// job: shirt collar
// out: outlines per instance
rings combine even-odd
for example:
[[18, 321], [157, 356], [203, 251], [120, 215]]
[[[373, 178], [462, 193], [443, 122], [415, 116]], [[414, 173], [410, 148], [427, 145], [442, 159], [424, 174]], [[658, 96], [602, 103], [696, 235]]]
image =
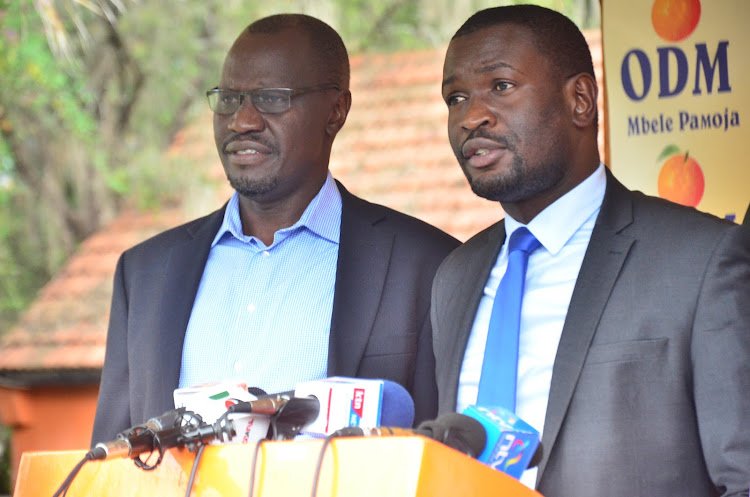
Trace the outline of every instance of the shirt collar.
[[[304, 228], [334, 243], [339, 243], [342, 202], [340, 193], [329, 170], [326, 180], [318, 193], [309, 204], [298, 221], [291, 226], [278, 230], [275, 234], [272, 246], [296, 230]], [[239, 212], [239, 194], [234, 192], [227, 205], [223, 221], [212, 243], [212, 248], [228, 233], [244, 243], [252, 242], [263, 246], [262, 242], [255, 237], [244, 235]]]
[[[579, 184], [539, 213], [527, 226], [530, 231], [550, 253], [557, 254], [574, 234], [601, 206], [606, 188], [606, 175], [603, 162], [598, 167], [592, 174]], [[524, 225], [506, 214], [505, 219], [506, 239], [518, 228]]]

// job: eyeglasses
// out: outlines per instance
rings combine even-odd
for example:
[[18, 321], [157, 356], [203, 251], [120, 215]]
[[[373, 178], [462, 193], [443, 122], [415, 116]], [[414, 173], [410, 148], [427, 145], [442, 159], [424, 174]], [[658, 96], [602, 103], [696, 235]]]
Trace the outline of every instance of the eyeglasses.
[[287, 88], [260, 88], [248, 91], [240, 91], [215, 88], [206, 92], [210, 109], [219, 115], [233, 115], [241, 106], [245, 97], [249, 97], [253, 105], [259, 113], [274, 114], [282, 113], [291, 107], [291, 97], [309, 93], [334, 89], [341, 92], [339, 85], [331, 84], [327, 84], [295, 89]]

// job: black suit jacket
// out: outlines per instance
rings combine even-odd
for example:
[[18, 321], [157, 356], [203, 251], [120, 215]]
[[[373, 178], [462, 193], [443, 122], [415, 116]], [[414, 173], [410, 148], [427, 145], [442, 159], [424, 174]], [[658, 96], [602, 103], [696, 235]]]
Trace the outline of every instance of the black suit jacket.
[[[750, 481], [750, 230], [675, 204], [627, 190], [608, 171], [607, 190], [571, 299], [555, 360], [542, 439], [544, 456], [539, 466], [537, 489], [547, 497], [625, 497], [747, 495]], [[473, 237], [446, 259], [436, 275], [433, 289], [432, 314], [440, 412], [455, 411], [461, 364], [483, 288], [506, 236], [502, 221]]]
[[[417, 219], [357, 198], [338, 184], [342, 199], [342, 220], [329, 345], [328, 375], [387, 379], [400, 383], [410, 391], [415, 402], [415, 422], [436, 417], [437, 405], [429, 312], [431, 283], [440, 261], [459, 244], [453, 237]], [[174, 408], [173, 392], [178, 386], [183, 343], [193, 304], [213, 239], [223, 220], [225, 207], [211, 214], [165, 232], [130, 249], [121, 256], [116, 269], [105, 359], [91, 445], [113, 439], [117, 433]]]

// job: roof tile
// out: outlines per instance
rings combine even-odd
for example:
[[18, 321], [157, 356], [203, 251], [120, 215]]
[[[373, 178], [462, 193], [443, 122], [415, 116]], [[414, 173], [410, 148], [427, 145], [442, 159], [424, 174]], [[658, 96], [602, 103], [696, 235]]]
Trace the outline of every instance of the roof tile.
[[[500, 205], [480, 198], [472, 193], [448, 145], [446, 127], [447, 113], [439, 88], [444, 52], [444, 48], [391, 54], [358, 55], [351, 59], [353, 104], [346, 124], [335, 141], [330, 166], [332, 172], [352, 193], [418, 217], [464, 240], [502, 217]], [[125, 212], [113, 222], [85, 240], [60, 271], [40, 292], [38, 297], [13, 328], [0, 337], [0, 371], [34, 371], [100, 368], [103, 363], [112, 280], [118, 257], [125, 249], [154, 234], [188, 219], [187, 208], [166, 208], [158, 212]], [[206, 113], [178, 133], [165, 155], [166, 160], [187, 160], [205, 164], [206, 181], [217, 183], [218, 196], [225, 199], [230, 192], [213, 144], [210, 113]], [[585, 33], [592, 48], [597, 75], [601, 82], [601, 39], [599, 31]], [[603, 147], [603, 125], [600, 125], [599, 144]], [[600, 122], [604, 122], [600, 91]]]

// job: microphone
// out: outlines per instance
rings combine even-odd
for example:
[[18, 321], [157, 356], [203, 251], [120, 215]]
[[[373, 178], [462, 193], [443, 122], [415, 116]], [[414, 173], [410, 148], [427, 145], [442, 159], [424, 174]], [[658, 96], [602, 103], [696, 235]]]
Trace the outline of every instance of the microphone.
[[247, 390], [250, 394], [256, 397], [266, 396], [267, 392], [264, 390], [258, 387], [248, 387]]
[[135, 458], [144, 453], [150, 453], [157, 449], [160, 454], [159, 462], [164, 449], [187, 446], [192, 451], [196, 445], [216, 440], [228, 439], [235, 435], [234, 425], [231, 421], [208, 424], [203, 422], [200, 416], [182, 407], [170, 411], [160, 416], [149, 419], [146, 423], [136, 426], [118, 434], [115, 440], [96, 444], [90, 453], [93, 460], [105, 460], [113, 458]]
[[255, 400], [239, 402], [227, 408], [225, 416], [234, 413], [261, 414], [270, 416], [270, 437], [275, 440], [286, 440], [294, 438], [304, 426], [310, 423], [318, 417], [320, 410], [320, 402], [315, 396], [299, 397], [294, 397], [292, 392], [283, 392], [278, 394], [266, 395]]
[[414, 404], [409, 393], [400, 384], [387, 380], [333, 377], [325, 379], [301, 383], [296, 386], [295, 393], [298, 397], [311, 396], [320, 401], [320, 412], [314, 420], [302, 428], [303, 433], [319, 437], [329, 435], [338, 429], [350, 426], [381, 426], [412, 427], [414, 420]]
[[[258, 397], [267, 395], [265, 391], [257, 387], [249, 387], [243, 382], [216, 382], [181, 388], [176, 389], [173, 394], [176, 408], [184, 407], [189, 410], [200, 414], [203, 420], [211, 423], [220, 422], [224, 419], [229, 419], [233, 421], [236, 433], [234, 437], [226, 442], [233, 443], [253, 443], [265, 439], [269, 431], [270, 420], [268, 415], [260, 414], [249, 414], [245, 412], [227, 413], [227, 409], [236, 404], [254, 400]], [[265, 409], [255, 409], [263, 411], [275, 411], [271, 405]], [[218, 441], [214, 443], [224, 443]]]
[[434, 420], [423, 421], [416, 429], [407, 429], [399, 427], [384, 427], [366, 428], [354, 426], [342, 428], [332, 433], [328, 438], [347, 437], [411, 436], [420, 435], [440, 442], [471, 457], [475, 458], [484, 450], [487, 438], [484, 426], [474, 418], [460, 413], [447, 413]]
[[519, 479], [525, 470], [538, 464], [543, 455], [539, 432], [509, 410], [498, 407], [489, 408], [480, 406], [469, 406], [462, 413], [478, 421], [486, 432], [487, 440], [486, 446], [477, 459], [495, 469]]
[[[295, 399], [293, 390], [276, 394], [268, 394], [261, 396], [254, 400], [246, 401], [240, 401], [228, 407], [225, 413], [233, 413], [260, 414], [272, 416], [277, 414], [288, 403], [293, 399]], [[314, 402], [318, 404], [317, 409], [319, 409], [319, 403], [317, 399], [311, 398]], [[311, 403], [311, 408], [314, 406]]]

